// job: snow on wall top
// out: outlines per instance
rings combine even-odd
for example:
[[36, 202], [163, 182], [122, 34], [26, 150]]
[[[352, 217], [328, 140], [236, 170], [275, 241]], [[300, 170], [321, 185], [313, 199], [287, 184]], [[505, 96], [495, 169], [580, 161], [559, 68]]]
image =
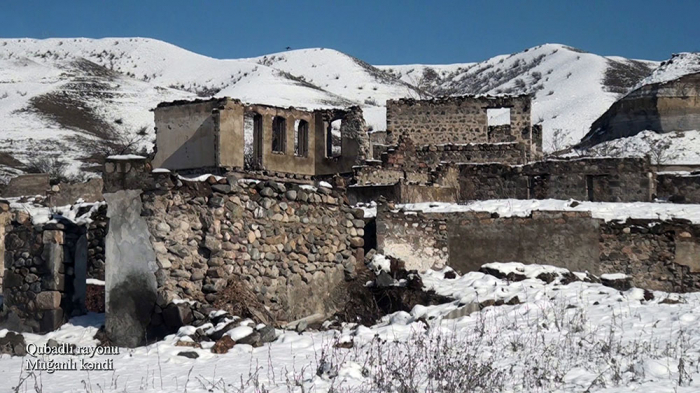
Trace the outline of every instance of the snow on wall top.
[[638, 219], [667, 220], [678, 218], [686, 219], [696, 224], [700, 224], [700, 205], [684, 204], [670, 204], [645, 202], [623, 203], [599, 202], [580, 202], [573, 207], [571, 201], [549, 199], [543, 200], [525, 200], [505, 199], [503, 200], [475, 201], [464, 205], [449, 203], [422, 203], [399, 205], [409, 213], [419, 211], [427, 213], [478, 212], [485, 212], [496, 213], [501, 217], [527, 217], [534, 211], [590, 211], [593, 218], [602, 219], [606, 221], [624, 221], [629, 218]]

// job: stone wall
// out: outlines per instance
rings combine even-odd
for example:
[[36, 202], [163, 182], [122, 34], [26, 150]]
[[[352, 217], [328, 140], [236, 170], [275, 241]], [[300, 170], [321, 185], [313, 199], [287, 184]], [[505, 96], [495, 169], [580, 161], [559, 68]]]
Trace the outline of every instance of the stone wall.
[[486, 212], [423, 213], [386, 210], [386, 205], [379, 205], [376, 222], [378, 249], [386, 254], [405, 260], [408, 269], [438, 269], [447, 265], [462, 273], [478, 270], [483, 264], [491, 262], [515, 262], [545, 264], [567, 268], [573, 271], [587, 271], [596, 275], [607, 273], [624, 273], [632, 276], [635, 286], [657, 290], [686, 292], [700, 290], [700, 226], [686, 221], [630, 220], [623, 222], [607, 222], [592, 218], [588, 212], [535, 211], [528, 217], [502, 217]]
[[657, 193], [659, 198], [666, 199], [675, 203], [700, 203], [700, 172], [687, 175], [675, 174], [665, 173], [667, 174], [657, 174]]
[[70, 316], [82, 314], [85, 310], [85, 289], [87, 254], [86, 228], [64, 220], [52, 221], [46, 224], [33, 224], [29, 215], [21, 210], [13, 210], [10, 223], [6, 226], [5, 249], [5, 266], [3, 284], [4, 305], [2, 326], [14, 330], [36, 332], [46, 332], [54, 330], [63, 324]]
[[521, 166], [512, 166], [497, 164], [475, 165], [460, 165], [460, 201], [515, 198], [520, 199], [571, 199], [612, 202], [650, 201], [655, 193], [655, 179], [648, 160], [639, 158], [580, 159], [543, 161]]
[[45, 195], [50, 188], [50, 180], [48, 174], [28, 174], [26, 175], [22, 175], [12, 178], [2, 192], [1, 196], [6, 198], [24, 196]]
[[384, 204], [379, 204], [376, 222], [376, 232], [378, 251], [386, 255], [401, 259], [406, 263], [406, 269], [410, 270], [415, 269], [422, 272], [432, 269], [440, 269], [448, 265], [449, 254], [448, 243], [448, 215], [436, 215], [432, 214], [428, 216], [420, 212], [396, 212], [388, 210]]
[[87, 278], [97, 279], [97, 280], [105, 281], [105, 241], [109, 224], [109, 220], [107, 217], [107, 204], [102, 204], [92, 216], [91, 221], [87, 227]]
[[625, 222], [600, 223], [600, 273], [624, 273], [632, 276], [635, 286], [671, 292], [688, 292], [700, 290], [700, 227], [681, 220], [669, 221], [647, 220], [636, 220], [630, 219]]
[[[441, 144], [493, 143], [498, 142], [520, 142], [525, 144], [532, 153], [541, 152], [541, 133], [534, 137], [531, 122], [531, 97], [527, 96], [497, 97], [481, 96], [482, 97], [465, 96], [461, 97], [445, 97], [428, 100], [401, 99], [387, 101], [387, 143], [395, 143], [400, 135], [406, 134], [418, 145]], [[489, 130], [487, 110], [491, 108], [510, 108], [510, 124], [506, 127], [496, 127]]]
[[[353, 276], [356, 263], [364, 263], [364, 224], [362, 210], [352, 208], [344, 203], [344, 195], [329, 189], [278, 183], [273, 181], [257, 182], [236, 181], [236, 177], [217, 180], [212, 176], [207, 182], [188, 182], [167, 174], [142, 175], [150, 178], [150, 185], [142, 190], [118, 191], [104, 195], [109, 204], [110, 221], [106, 247], [107, 279], [107, 333], [117, 340], [128, 341], [119, 329], [142, 330], [147, 334], [162, 329], [164, 308], [174, 299], [192, 299], [208, 304], [214, 303], [230, 278], [242, 279], [279, 321], [292, 320], [315, 313], [330, 313], [337, 307], [335, 292], [346, 277]], [[112, 267], [124, 265], [136, 238], [147, 240], [140, 272], [149, 281], [147, 293], [140, 296], [153, 299], [152, 312], [147, 318], [123, 322], [120, 318], [132, 310], [114, 308], [113, 302], [117, 293], [121, 302], [134, 302], [132, 291], [115, 287], [126, 273]], [[111, 239], [112, 233], [126, 234], [120, 224], [135, 228], [129, 232], [130, 239]], [[113, 188], [108, 175], [105, 179], [107, 188]], [[124, 342], [128, 345], [139, 345], [134, 342]]]
[[[9, 211], [10, 207], [9, 203], [4, 201], [0, 200], [0, 272], [4, 272], [5, 262], [5, 236], [6, 226], [10, 223], [11, 215]], [[2, 288], [2, 278], [0, 276], [0, 291]], [[2, 277], [4, 274], [0, 274]]]
[[103, 187], [103, 183], [101, 178], [93, 178], [85, 182], [65, 183], [61, 183], [51, 188], [51, 191], [47, 193], [47, 206], [59, 206], [72, 205], [79, 199], [89, 203], [103, 201], [102, 191]]

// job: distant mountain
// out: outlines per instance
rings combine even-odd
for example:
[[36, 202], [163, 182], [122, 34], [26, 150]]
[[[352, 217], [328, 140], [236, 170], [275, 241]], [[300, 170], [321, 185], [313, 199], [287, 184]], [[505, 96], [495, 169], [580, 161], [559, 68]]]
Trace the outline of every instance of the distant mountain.
[[385, 129], [385, 103], [387, 99], [406, 97], [426, 97], [432, 94], [485, 94], [534, 93], [533, 122], [544, 124], [546, 150], [577, 142], [593, 120], [606, 110], [615, 99], [648, 75], [657, 63], [598, 56], [561, 45], [543, 45], [514, 54], [498, 56], [483, 62], [446, 65], [373, 66], [361, 60], [334, 50], [319, 48], [288, 51], [254, 58], [224, 60], [203, 56], [161, 41], [141, 38], [118, 38], [94, 39], [77, 38], [73, 39], [0, 39], [0, 179], [47, 163], [47, 158], [65, 162], [73, 173], [92, 168], [95, 154], [118, 150], [126, 146], [152, 150], [153, 116], [150, 111], [158, 102], [212, 96], [230, 96], [252, 103], [309, 108], [362, 106], [368, 123], [374, 130]]

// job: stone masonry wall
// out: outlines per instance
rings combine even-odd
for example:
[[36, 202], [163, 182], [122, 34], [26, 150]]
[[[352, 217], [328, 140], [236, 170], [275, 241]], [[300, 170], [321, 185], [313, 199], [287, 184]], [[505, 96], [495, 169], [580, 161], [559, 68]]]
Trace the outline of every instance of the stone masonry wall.
[[491, 142], [488, 137], [488, 127], [487, 108], [510, 107], [510, 126], [514, 135], [518, 136], [519, 141], [530, 140], [531, 136], [530, 104], [531, 100], [529, 96], [505, 97], [485, 97], [447, 97], [431, 100], [424, 100], [404, 99], [387, 101], [387, 136], [390, 143], [401, 134], [406, 133], [419, 145], [454, 143], [458, 144]]
[[[10, 224], [11, 214], [9, 213], [10, 207], [9, 203], [4, 201], [0, 200], [0, 272], [4, 272], [5, 260], [5, 235], [6, 225]], [[2, 288], [2, 276], [0, 278], [0, 291]], [[1, 276], [4, 274], [0, 274]]]
[[615, 202], [650, 201], [655, 191], [655, 180], [648, 161], [640, 158], [628, 158], [620, 159], [611, 158], [607, 159], [583, 159], [543, 161], [521, 166], [510, 166], [498, 164], [476, 165], [460, 165], [460, 201], [513, 198], [522, 199], [570, 199]]
[[700, 173], [694, 173], [689, 175], [669, 174], [657, 174], [657, 193], [659, 198], [663, 198], [676, 203], [700, 203]]
[[31, 217], [23, 211], [12, 211], [12, 220], [6, 228], [5, 250], [5, 267], [3, 284], [4, 304], [2, 325], [11, 329], [34, 332], [49, 332], [61, 326], [74, 312], [80, 315], [84, 310], [85, 278], [85, 228], [71, 223], [61, 223], [53, 222], [43, 225], [32, 225]]
[[593, 274], [620, 273], [631, 275], [633, 284], [638, 287], [657, 290], [685, 292], [700, 290], [700, 225], [681, 220], [666, 221], [654, 220], [628, 220], [624, 222], [608, 222], [591, 218], [589, 212], [564, 212], [536, 211], [527, 217], [502, 217], [486, 212], [423, 213], [418, 212], [390, 211], [380, 204], [376, 221], [378, 249], [386, 254], [404, 260], [408, 269], [438, 269], [447, 265], [463, 273], [476, 270], [486, 262], [514, 262], [548, 264], [567, 268], [573, 271], [588, 271]]
[[674, 292], [688, 292], [700, 290], [700, 226], [691, 224], [684, 220], [662, 221], [628, 219], [626, 222], [616, 222], [600, 223], [600, 273], [624, 273], [633, 276], [633, 283], [639, 287]]
[[169, 186], [142, 194], [144, 210], [159, 268], [156, 274], [160, 301], [159, 306], [174, 298], [185, 298], [211, 303], [217, 299], [217, 293], [225, 287], [227, 278], [235, 275], [246, 281], [256, 294], [280, 320], [291, 320], [318, 312], [329, 312], [334, 308], [329, 296], [346, 275], [353, 272], [357, 261], [363, 262], [364, 228], [363, 210], [355, 210], [344, 204], [341, 195], [323, 187], [316, 190], [272, 182], [216, 184], [202, 183], [170, 187], [172, 179], [159, 179], [159, 184]]

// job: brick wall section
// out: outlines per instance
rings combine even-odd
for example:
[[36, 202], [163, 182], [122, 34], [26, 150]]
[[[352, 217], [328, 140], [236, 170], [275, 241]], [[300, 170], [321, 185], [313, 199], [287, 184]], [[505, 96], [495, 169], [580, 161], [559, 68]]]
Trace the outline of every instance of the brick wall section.
[[620, 159], [611, 158], [607, 159], [582, 159], [543, 161], [521, 166], [512, 166], [497, 164], [475, 165], [460, 165], [460, 201], [513, 198], [520, 199], [571, 199], [616, 202], [650, 201], [655, 191], [655, 181], [648, 160], [639, 158], [630, 158]]
[[666, 174], [657, 174], [657, 189], [658, 197], [670, 200], [675, 203], [700, 203], [700, 173], [694, 173], [690, 175]]
[[343, 204], [343, 196], [331, 190], [321, 188], [316, 191], [273, 182], [219, 184], [178, 182], [177, 178], [164, 176], [155, 180], [161, 188], [142, 193], [144, 211], [157, 259], [158, 307], [155, 314], [172, 298], [187, 298], [209, 303], [214, 302], [230, 276], [241, 277], [280, 320], [291, 320], [319, 312], [330, 312], [333, 308], [332, 295], [344, 278], [345, 274], [354, 270], [355, 264], [363, 262], [364, 229], [363, 212]]
[[623, 222], [608, 222], [592, 218], [588, 212], [566, 212], [536, 211], [527, 217], [502, 217], [486, 212], [423, 213], [417, 212], [390, 211], [380, 204], [376, 221], [378, 249], [384, 253], [405, 260], [408, 269], [439, 269], [448, 265], [463, 273], [477, 270], [483, 263], [516, 261], [524, 263], [548, 264], [567, 268], [573, 271], [588, 271], [596, 275], [607, 273], [624, 273], [632, 275], [634, 286], [656, 290], [686, 292], [700, 290], [700, 226], [686, 221], [630, 220]]

